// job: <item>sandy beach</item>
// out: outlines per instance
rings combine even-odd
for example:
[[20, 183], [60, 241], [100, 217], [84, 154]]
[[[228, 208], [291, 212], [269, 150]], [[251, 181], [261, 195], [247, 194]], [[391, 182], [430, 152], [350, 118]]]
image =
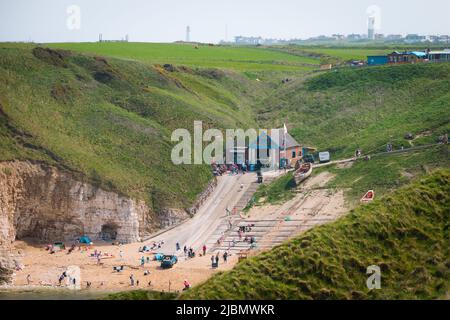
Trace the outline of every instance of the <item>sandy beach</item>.
[[[32, 245], [19, 240], [15, 245], [16, 249], [23, 257], [23, 269], [15, 272], [13, 286], [28, 286], [27, 279], [28, 274], [31, 280], [30, 287], [43, 286], [58, 286], [58, 277], [70, 266], [78, 266], [81, 271], [81, 287], [86, 288], [87, 282], [91, 282], [91, 290], [111, 291], [143, 288], [164, 291], [181, 291], [185, 279], [194, 285], [204, 281], [216, 272], [231, 269], [237, 260], [237, 256], [230, 256], [226, 264], [221, 257], [218, 269], [211, 269], [211, 255], [187, 259], [180, 257], [178, 262], [172, 269], [162, 269], [159, 262], [152, 260], [154, 254], [137, 252], [142, 243], [117, 246], [104, 243], [99, 243], [86, 250], [79, 251], [78, 248], [68, 255], [68, 250], [64, 250], [51, 254], [45, 250], [45, 245]], [[101, 264], [97, 264], [97, 259], [91, 256], [96, 250], [106, 254], [110, 254], [113, 256], [101, 259]], [[141, 267], [140, 262], [142, 256], [150, 258], [150, 262]], [[113, 271], [113, 266], [125, 266], [122, 272]], [[129, 278], [131, 274], [135, 277], [135, 286], [131, 286]], [[123, 251], [123, 260], [119, 255], [119, 251]], [[146, 270], [150, 271], [150, 275], [144, 276]]]
[[[183, 289], [185, 279], [193, 286], [205, 281], [217, 272], [231, 269], [238, 261], [237, 251], [228, 249], [230, 255], [225, 264], [222, 257], [223, 251], [219, 252], [220, 260], [218, 268], [211, 268], [211, 255], [216, 253], [213, 247], [211, 252], [202, 257], [202, 248], [219, 221], [225, 219], [221, 213], [227, 205], [235, 203], [237, 195], [236, 181], [245, 181], [246, 185], [254, 178], [249, 175], [237, 177], [220, 177], [218, 189], [194, 218], [147, 241], [129, 244], [117, 245], [97, 240], [91, 247], [78, 247], [69, 254], [69, 249], [72, 243], [66, 242], [67, 249], [50, 254], [44, 243], [35, 243], [31, 240], [16, 241], [14, 245], [17, 256], [21, 257], [21, 270], [17, 270], [14, 275], [12, 286], [16, 288], [59, 288], [59, 276], [70, 266], [80, 267], [81, 289], [88, 289], [93, 292], [107, 292], [140, 289], [177, 292]], [[284, 224], [290, 224], [283, 219], [288, 215], [294, 219], [300, 219], [302, 224], [291, 236], [301, 233], [316, 225], [336, 219], [347, 211], [342, 191], [332, 192], [326, 189], [322, 189], [326, 182], [333, 178], [331, 174], [321, 173], [306, 182], [295, 197], [283, 204], [258, 206], [252, 208], [243, 221], [247, 219], [270, 219], [281, 219], [273, 228], [267, 230], [260, 240], [267, 245], [252, 251], [252, 254], [268, 249], [277, 243], [272, 241]], [[153, 260], [155, 253], [178, 255], [178, 262], [172, 269], [162, 269], [159, 262]], [[189, 240], [196, 254], [194, 258], [186, 258], [182, 249], [187, 243], [180, 242], [181, 250], [177, 251], [175, 245], [179, 238]], [[154, 242], [164, 241], [161, 248], [148, 252], [138, 252], [144, 245], [151, 246]], [[93, 254], [100, 251], [102, 253], [100, 263]], [[114, 267], [124, 266], [124, 270], [120, 272], [115, 271]], [[130, 283], [131, 274], [136, 282], [132, 287]], [[66, 278], [60, 287], [67, 287]], [[141, 262], [143, 256], [145, 262], [142, 267]], [[92, 285], [87, 288], [88, 281]], [[149, 275], [143, 275], [147, 270]]]

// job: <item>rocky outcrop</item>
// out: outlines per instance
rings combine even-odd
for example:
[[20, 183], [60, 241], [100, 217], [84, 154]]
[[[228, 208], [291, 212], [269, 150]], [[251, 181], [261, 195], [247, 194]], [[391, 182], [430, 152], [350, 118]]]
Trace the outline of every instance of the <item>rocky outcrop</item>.
[[151, 220], [150, 210], [144, 202], [131, 199], [112, 192], [105, 191], [87, 183], [81, 182], [74, 179], [71, 173], [62, 171], [54, 167], [43, 164], [38, 164], [22, 161], [0, 162], [0, 266], [12, 266], [6, 254], [11, 248], [12, 242], [17, 239], [33, 238], [45, 241], [63, 241], [74, 240], [84, 234], [96, 240], [101, 239], [116, 240], [124, 242], [132, 242], [139, 241], [142, 234], [151, 231], [152, 227], [159, 224]]
[[73, 241], [82, 235], [86, 235], [95, 241], [100, 239], [127, 242], [137, 242], [154, 231], [180, 223], [196, 213], [198, 209], [210, 195], [213, 191], [217, 183], [216, 179], [212, 180], [204, 191], [200, 194], [192, 207], [185, 210], [166, 208], [154, 215], [144, 201], [135, 200], [112, 192], [103, 190], [88, 183], [77, 180], [71, 172], [41, 163], [34, 163], [26, 161], [8, 161], [0, 163], [0, 267], [13, 268], [17, 265], [18, 258], [12, 255], [13, 241], [31, 238], [37, 240], [49, 242], [60, 241]]

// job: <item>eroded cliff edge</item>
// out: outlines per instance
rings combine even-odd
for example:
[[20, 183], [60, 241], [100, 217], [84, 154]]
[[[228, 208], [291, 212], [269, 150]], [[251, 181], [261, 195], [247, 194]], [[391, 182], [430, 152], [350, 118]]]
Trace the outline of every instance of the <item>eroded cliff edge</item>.
[[14, 240], [31, 238], [42, 241], [73, 241], [83, 235], [87, 235], [95, 241], [100, 239], [134, 243], [154, 231], [189, 218], [214, 188], [215, 180], [200, 196], [195, 206], [187, 210], [179, 209], [165, 209], [159, 213], [153, 213], [144, 201], [135, 200], [119, 194], [103, 190], [88, 183], [76, 180], [71, 173], [43, 163], [34, 163], [26, 161], [8, 161], [0, 163], [0, 267], [14, 268], [16, 262], [12, 252]]

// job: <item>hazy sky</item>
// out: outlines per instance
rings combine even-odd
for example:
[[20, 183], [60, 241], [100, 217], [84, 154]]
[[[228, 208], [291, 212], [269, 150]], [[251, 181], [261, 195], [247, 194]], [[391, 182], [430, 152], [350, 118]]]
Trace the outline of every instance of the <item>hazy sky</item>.
[[[234, 0], [71, 0], [0, 0], [0, 41], [71, 42], [96, 41], [100, 32], [104, 39], [119, 39], [129, 33], [130, 41], [169, 42], [185, 39], [185, 29], [188, 24], [191, 28], [191, 41], [217, 42], [225, 38], [227, 28], [229, 41], [236, 35], [256, 36], [285, 39], [294, 38], [305, 38], [323, 34], [330, 35], [334, 33], [367, 33], [367, 8], [372, 5], [377, 5], [381, 10], [381, 24], [379, 32], [387, 34], [405, 34], [409, 33], [430, 34], [450, 34], [450, 0], [420, 1], [416, 0]], [[68, 17], [67, 8], [73, 4], [80, 8], [80, 28], [70, 30], [67, 25]]]

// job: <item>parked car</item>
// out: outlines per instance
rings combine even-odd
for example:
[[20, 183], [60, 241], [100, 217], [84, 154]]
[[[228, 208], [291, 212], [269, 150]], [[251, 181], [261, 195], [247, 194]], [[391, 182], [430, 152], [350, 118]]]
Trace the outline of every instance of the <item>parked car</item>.
[[320, 163], [325, 163], [330, 161], [330, 153], [327, 151], [323, 152], [319, 152], [319, 159]]
[[178, 260], [176, 256], [174, 255], [165, 255], [161, 263], [161, 268], [162, 268], [166, 269], [171, 268], [176, 264]]

